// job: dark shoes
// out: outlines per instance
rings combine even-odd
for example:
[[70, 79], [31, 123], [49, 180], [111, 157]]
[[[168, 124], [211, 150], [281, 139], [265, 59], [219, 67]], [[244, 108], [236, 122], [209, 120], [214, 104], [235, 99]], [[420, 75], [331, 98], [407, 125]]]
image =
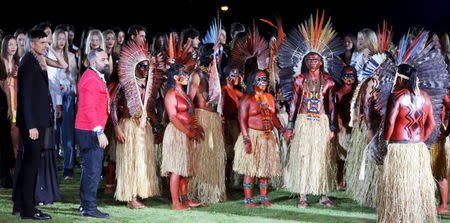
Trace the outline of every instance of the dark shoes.
[[85, 210], [81, 210], [81, 215], [85, 217], [91, 217], [96, 218], [109, 219], [109, 214], [100, 212], [98, 209], [93, 210], [89, 211]]
[[26, 219], [37, 220], [48, 220], [52, 219], [50, 215], [43, 213], [40, 211], [39, 211], [35, 213], [31, 216], [29, 216], [21, 215], [20, 218], [22, 220]]

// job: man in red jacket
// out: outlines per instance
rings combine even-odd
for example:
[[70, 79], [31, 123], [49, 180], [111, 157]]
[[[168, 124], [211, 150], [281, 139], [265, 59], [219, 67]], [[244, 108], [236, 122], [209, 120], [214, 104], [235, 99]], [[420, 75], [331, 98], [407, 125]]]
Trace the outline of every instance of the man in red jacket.
[[108, 141], [104, 131], [108, 116], [109, 110], [109, 96], [106, 84], [105, 74], [109, 73], [109, 65], [107, 53], [101, 49], [93, 49], [88, 55], [90, 66], [84, 73], [78, 84], [79, 96], [78, 107], [78, 111], [76, 116], [75, 127], [76, 140], [79, 146], [83, 160], [80, 188], [80, 211], [82, 216], [100, 218], [109, 218], [108, 214], [100, 212], [97, 208], [96, 194], [101, 175], [104, 148], [108, 145]]

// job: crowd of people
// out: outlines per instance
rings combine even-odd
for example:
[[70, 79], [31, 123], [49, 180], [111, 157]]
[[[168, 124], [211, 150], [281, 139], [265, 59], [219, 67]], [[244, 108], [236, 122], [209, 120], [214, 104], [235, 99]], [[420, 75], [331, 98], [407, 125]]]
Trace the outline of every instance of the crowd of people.
[[[131, 25], [126, 32], [117, 27], [103, 31], [91, 28], [82, 32], [80, 47], [74, 44], [75, 28], [63, 23], [52, 28], [49, 22], [39, 24], [29, 30], [19, 29], [13, 34], [1, 34], [0, 87], [0, 187], [12, 188], [13, 214], [25, 219], [47, 220], [52, 218], [35, 207], [61, 201], [58, 177], [58, 167], [65, 181], [73, 180], [75, 167], [81, 166], [80, 195], [80, 214], [87, 217], [110, 218], [108, 214], [97, 209], [97, 192], [100, 181], [104, 180], [104, 192], [133, 209], [146, 208], [142, 200], [169, 191], [173, 210], [183, 210], [226, 201], [228, 193], [237, 187], [243, 187], [245, 207], [273, 206], [269, 198], [269, 187], [285, 189], [299, 195], [297, 208], [308, 208], [308, 195], [320, 195], [319, 203], [327, 207], [336, 205], [327, 195], [334, 190], [343, 190], [361, 205], [377, 209], [379, 222], [437, 222], [437, 213], [448, 212], [447, 150], [445, 146], [450, 130], [448, 126], [450, 103], [450, 42], [448, 34], [414, 29], [403, 35], [398, 44], [393, 41], [393, 29], [385, 22], [376, 31], [366, 28], [354, 35], [339, 36], [325, 16], [318, 13], [286, 34], [280, 19], [273, 21], [261, 19], [249, 27], [235, 21], [227, 31], [217, 17], [203, 36], [196, 28], [190, 26], [178, 32], [156, 33], [150, 42], [145, 27], [138, 25]], [[260, 34], [257, 26], [273, 27], [273, 32]], [[253, 199], [254, 184], [259, 186], [259, 202]], [[440, 205], [436, 208], [435, 191], [437, 183], [440, 194]]]

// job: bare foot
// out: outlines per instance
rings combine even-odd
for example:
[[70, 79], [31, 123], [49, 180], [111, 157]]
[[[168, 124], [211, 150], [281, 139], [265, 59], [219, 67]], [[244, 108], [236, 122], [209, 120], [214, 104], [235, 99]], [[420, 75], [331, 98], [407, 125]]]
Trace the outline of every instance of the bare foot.
[[183, 205], [189, 207], [196, 207], [203, 206], [203, 204], [199, 202], [195, 202], [190, 200], [187, 200], [183, 202]]
[[173, 204], [172, 206], [172, 210], [182, 211], [185, 210], [190, 210], [190, 207], [184, 205], [180, 203], [178, 204]]
[[437, 213], [440, 214], [444, 213], [449, 212], [448, 207], [446, 206], [440, 205], [437, 209]]
[[307, 201], [305, 200], [300, 200], [298, 203], [297, 207], [300, 208], [307, 208], [309, 205]]
[[326, 197], [322, 197], [319, 202], [320, 204], [325, 206], [328, 207], [335, 207], [335, 206], [328, 197], [324, 196]]
[[261, 202], [261, 205], [268, 207], [274, 206], [275, 205], [267, 201], [263, 201], [265, 202]]
[[132, 199], [134, 200], [128, 202], [128, 207], [130, 207], [132, 209], [139, 209], [147, 207], [141, 202], [136, 199]]
[[245, 204], [245, 207], [248, 208], [255, 208], [259, 207], [257, 204], [253, 203], [252, 203]]

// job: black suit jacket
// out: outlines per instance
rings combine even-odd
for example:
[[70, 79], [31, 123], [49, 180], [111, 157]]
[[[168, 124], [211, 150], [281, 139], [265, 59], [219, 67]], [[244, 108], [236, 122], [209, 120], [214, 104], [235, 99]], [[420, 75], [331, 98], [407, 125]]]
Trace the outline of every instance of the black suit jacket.
[[27, 52], [21, 60], [18, 70], [18, 94], [17, 99], [18, 103], [17, 112], [17, 125], [21, 131], [26, 131], [34, 128], [43, 129], [52, 125], [51, 113], [52, 106], [52, 102], [49, 90], [48, 76], [47, 71], [42, 70], [40, 65], [33, 53]]

